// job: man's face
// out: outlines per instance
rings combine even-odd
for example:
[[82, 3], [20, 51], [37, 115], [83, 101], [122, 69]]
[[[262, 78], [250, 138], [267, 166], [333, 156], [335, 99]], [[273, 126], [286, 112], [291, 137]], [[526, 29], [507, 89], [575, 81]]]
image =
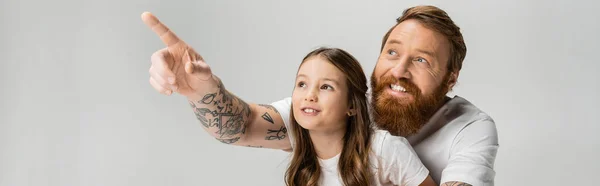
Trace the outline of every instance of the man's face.
[[446, 94], [456, 80], [458, 73], [448, 73], [447, 67], [450, 54], [449, 42], [443, 35], [427, 28], [415, 20], [406, 20], [395, 27], [390, 34], [379, 57], [371, 78], [371, 83], [373, 94], [371, 103], [375, 111], [374, 119], [380, 128], [390, 131], [394, 135], [406, 136], [415, 133], [435, 112], [443, 103]]

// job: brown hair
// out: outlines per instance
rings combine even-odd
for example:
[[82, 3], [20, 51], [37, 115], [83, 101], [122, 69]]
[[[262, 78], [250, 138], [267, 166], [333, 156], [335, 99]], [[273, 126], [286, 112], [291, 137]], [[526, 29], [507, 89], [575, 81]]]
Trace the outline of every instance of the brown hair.
[[447, 38], [450, 43], [450, 55], [447, 68], [448, 68], [449, 72], [458, 72], [462, 68], [462, 64], [467, 52], [466, 44], [465, 43], [459, 27], [455, 24], [445, 11], [433, 6], [417, 6], [406, 9], [401, 17], [397, 18], [397, 23], [387, 32], [382, 41], [381, 49], [382, 51], [390, 34], [394, 28], [402, 22], [410, 19], [417, 20], [426, 27], [443, 35]]
[[[335, 48], [319, 48], [306, 55], [300, 66], [309, 58], [315, 56], [321, 57], [335, 66], [345, 74], [348, 87], [348, 103], [355, 112], [354, 116], [349, 116], [347, 120], [346, 131], [343, 139], [344, 141], [343, 147], [338, 164], [338, 169], [343, 183], [347, 186], [364, 186], [369, 185], [372, 178], [369, 168], [369, 157], [371, 141], [371, 137], [373, 133], [370, 123], [370, 119], [368, 114], [366, 92], [368, 90], [366, 77], [359, 62], [351, 55], [343, 50]], [[291, 133], [296, 139], [292, 142], [296, 145], [293, 151], [293, 156], [289, 167], [286, 172], [286, 177], [285, 181], [288, 186], [296, 186], [303, 185], [313, 186], [317, 185], [320, 177], [321, 171], [316, 152], [309, 135], [308, 131], [300, 126], [294, 118], [293, 112], [290, 112], [290, 128]]]

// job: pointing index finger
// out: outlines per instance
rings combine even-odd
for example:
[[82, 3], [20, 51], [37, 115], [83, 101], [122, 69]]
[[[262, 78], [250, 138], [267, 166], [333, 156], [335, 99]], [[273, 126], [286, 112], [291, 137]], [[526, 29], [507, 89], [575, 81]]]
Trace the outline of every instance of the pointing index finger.
[[141, 16], [142, 19], [145, 24], [149, 27], [159, 36], [163, 43], [167, 45], [167, 47], [170, 47], [177, 44], [177, 43], [182, 42], [169, 28], [162, 23], [161, 24], [160, 20], [149, 12], [144, 12]]

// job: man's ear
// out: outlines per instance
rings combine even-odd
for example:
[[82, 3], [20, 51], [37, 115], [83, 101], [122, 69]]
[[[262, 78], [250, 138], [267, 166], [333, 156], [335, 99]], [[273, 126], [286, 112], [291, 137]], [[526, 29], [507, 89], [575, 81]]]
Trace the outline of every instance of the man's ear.
[[459, 72], [457, 71], [453, 71], [455, 72], [450, 72], [450, 73], [447, 84], [449, 92], [450, 91], [451, 91], [455, 85], [456, 85], [459, 74]]

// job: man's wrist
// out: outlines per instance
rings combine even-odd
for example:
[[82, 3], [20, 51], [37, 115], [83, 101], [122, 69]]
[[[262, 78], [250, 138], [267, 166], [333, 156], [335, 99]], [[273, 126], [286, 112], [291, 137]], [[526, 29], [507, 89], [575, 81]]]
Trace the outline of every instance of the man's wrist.
[[217, 92], [226, 91], [221, 81], [217, 76], [213, 75], [212, 74], [212, 78], [203, 83], [215, 85], [208, 89], [204, 89], [196, 91], [189, 95], [185, 95], [188, 100], [195, 103], [202, 100], [206, 98], [207, 95], [213, 94]]

